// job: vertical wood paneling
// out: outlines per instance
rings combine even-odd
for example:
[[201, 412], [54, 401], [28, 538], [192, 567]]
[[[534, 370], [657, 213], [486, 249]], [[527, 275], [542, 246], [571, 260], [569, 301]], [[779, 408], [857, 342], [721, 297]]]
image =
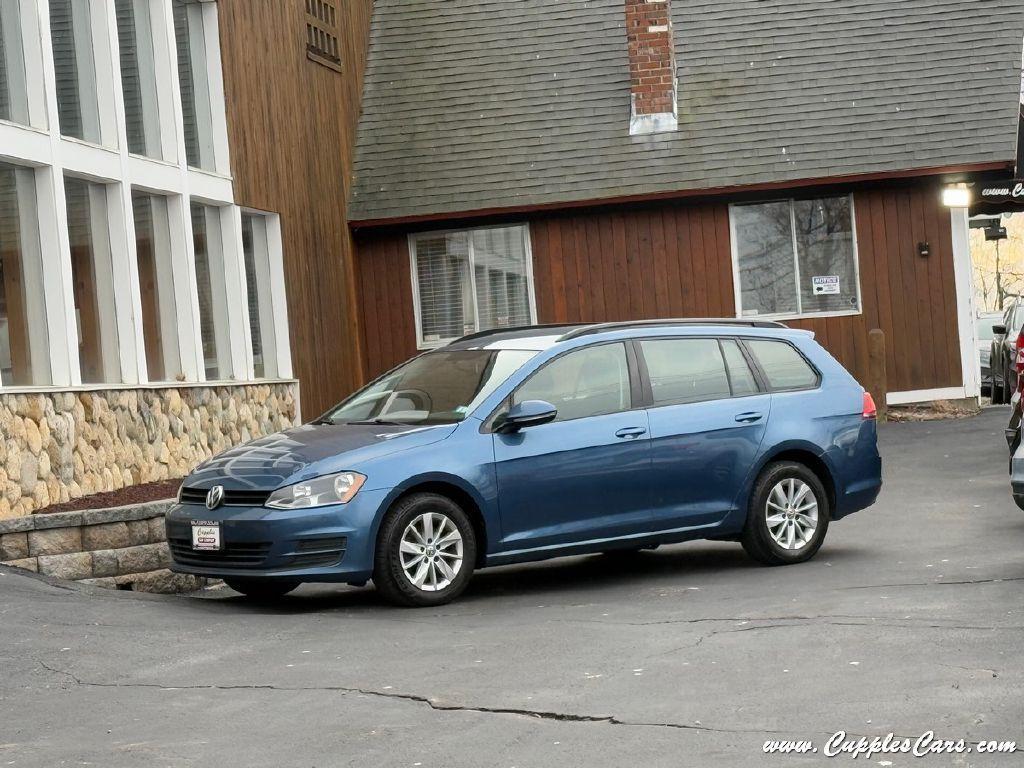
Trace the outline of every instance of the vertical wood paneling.
[[306, 54], [305, 2], [301, 0], [218, 0], [220, 35], [235, 201], [242, 206], [280, 213], [293, 366], [300, 383], [304, 416], [317, 415], [361, 383], [352, 245], [345, 217], [372, 0], [345, 0], [337, 5], [341, 73], [309, 60]]
[[[530, 224], [539, 323], [608, 321], [661, 317], [735, 317], [728, 207], [727, 203], [679, 205], [667, 204], [647, 209], [584, 211], [533, 217]], [[867, 332], [876, 327], [886, 332], [889, 391], [928, 389], [961, 385], [953, 276], [950, 216], [942, 206], [938, 187], [882, 188], [855, 193], [855, 217], [863, 314], [787, 321], [790, 326], [808, 329], [861, 381], [867, 380]], [[358, 262], [364, 300], [360, 310], [367, 375], [375, 375], [416, 353], [406, 237], [404, 233], [368, 232], [360, 236]], [[927, 259], [917, 256], [917, 241], [928, 240], [933, 254]], [[383, 295], [375, 295], [374, 286], [387, 285]]]

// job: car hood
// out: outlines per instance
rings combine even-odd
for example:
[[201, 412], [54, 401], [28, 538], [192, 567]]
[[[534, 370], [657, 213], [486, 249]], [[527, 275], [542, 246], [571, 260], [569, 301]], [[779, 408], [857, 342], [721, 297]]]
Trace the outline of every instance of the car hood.
[[451, 436], [457, 425], [439, 425], [424, 427], [405, 425], [303, 425], [248, 442], [224, 452], [201, 464], [184, 482], [186, 486], [204, 488], [219, 484], [228, 489], [270, 490], [321, 475], [348, 470], [359, 471], [362, 464], [373, 459], [437, 442]]

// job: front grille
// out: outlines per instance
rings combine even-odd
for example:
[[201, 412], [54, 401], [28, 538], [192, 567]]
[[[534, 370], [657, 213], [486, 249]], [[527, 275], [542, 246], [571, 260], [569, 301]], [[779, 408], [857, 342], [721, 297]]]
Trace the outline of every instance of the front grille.
[[171, 537], [168, 542], [173, 560], [178, 564], [205, 567], [222, 566], [236, 568], [256, 568], [261, 566], [266, 559], [271, 546], [271, 542], [249, 542], [227, 543], [222, 550], [216, 551], [193, 550], [189, 539]]
[[[227, 506], [237, 506], [260, 507], [264, 505], [272, 492], [260, 490], [235, 490], [225, 489], [222, 505]], [[182, 487], [180, 498], [182, 504], [198, 504], [205, 505], [208, 489], [189, 487]]]

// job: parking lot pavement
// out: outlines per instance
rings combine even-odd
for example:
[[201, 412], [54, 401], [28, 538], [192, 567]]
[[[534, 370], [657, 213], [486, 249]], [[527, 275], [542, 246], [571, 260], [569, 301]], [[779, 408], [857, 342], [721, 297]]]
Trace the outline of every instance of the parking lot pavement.
[[932, 729], [942, 738], [1014, 740], [1022, 745], [1015, 755], [878, 756], [858, 764], [1024, 766], [1024, 555], [1024, 516], [1009, 499], [1004, 437], [1005, 408], [993, 408], [970, 420], [887, 425], [880, 431], [886, 483], [878, 505], [834, 525], [818, 558], [800, 566], [770, 569], [754, 566], [734, 543], [696, 543], [662, 548], [625, 562], [596, 555], [481, 572], [463, 599], [441, 609], [403, 610], [384, 606], [371, 589], [304, 587], [277, 607], [252, 607], [225, 588], [198, 597], [165, 597], [56, 585], [7, 570], [0, 575], [0, 764], [20, 766], [327, 766], [641, 766], [822, 764], [822, 754], [763, 756], [762, 745], [768, 739], [810, 739], [821, 745], [834, 733], [915, 736]]

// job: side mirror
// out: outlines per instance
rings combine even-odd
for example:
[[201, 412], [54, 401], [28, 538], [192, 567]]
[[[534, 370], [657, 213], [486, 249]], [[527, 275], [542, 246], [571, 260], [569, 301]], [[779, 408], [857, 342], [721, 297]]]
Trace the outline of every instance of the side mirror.
[[992, 326], [993, 333], [996, 335], [1006, 335], [1007, 329], [1006, 325], [1002, 324], [997, 324]]
[[517, 432], [521, 429], [540, 425], [550, 422], [557, 417], [557, 409], [552, 404], [539, 400], [529, 400], [514, 405], [504, 416], [497, 428], [498, 432], [507, 434]]

